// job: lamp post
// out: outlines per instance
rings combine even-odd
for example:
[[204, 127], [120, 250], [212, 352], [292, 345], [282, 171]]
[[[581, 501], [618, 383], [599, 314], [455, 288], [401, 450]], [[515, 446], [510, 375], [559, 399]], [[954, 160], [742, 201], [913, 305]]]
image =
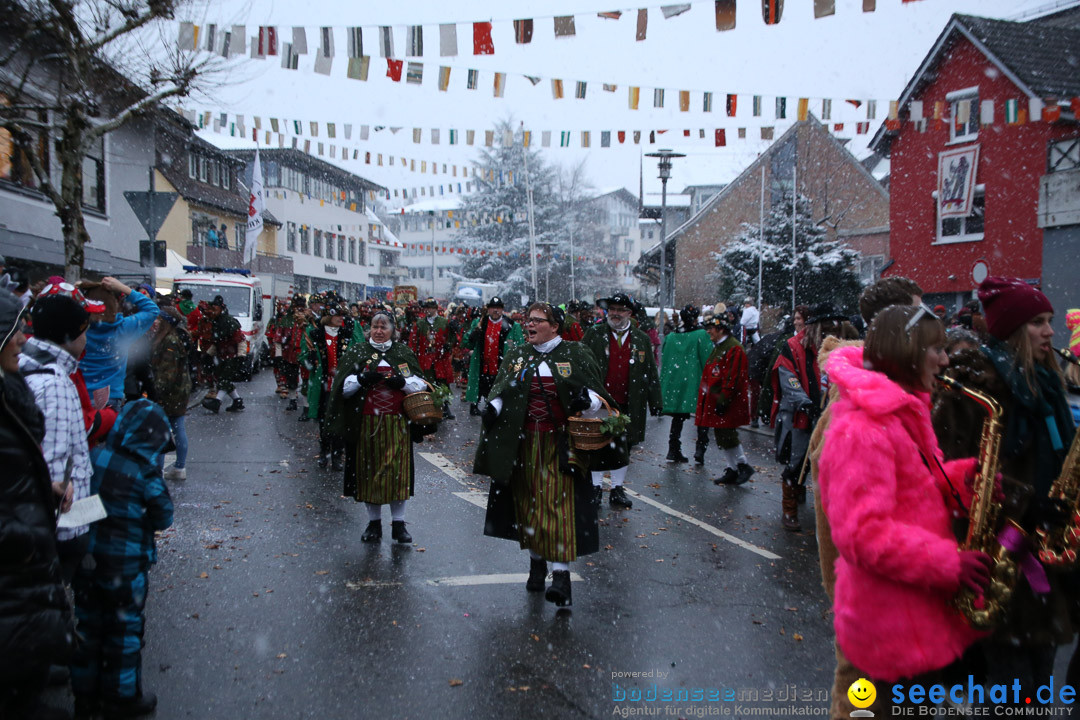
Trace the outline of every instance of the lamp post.
[[[659, 178], [662, 182], [661, 230], [660, 247], [660, 313], [668, 302], [666, 263], [666, 191], [667, 183], [671, 176], [672, 159], [686, 156], [683, 154], [674, 152], [669, 149], [662, 149], [657, 152], [645, 154], [646, 156], [658, 158]], [[663, 341], [664, 327], [661, 322], [658, 332], [661, 342]]]

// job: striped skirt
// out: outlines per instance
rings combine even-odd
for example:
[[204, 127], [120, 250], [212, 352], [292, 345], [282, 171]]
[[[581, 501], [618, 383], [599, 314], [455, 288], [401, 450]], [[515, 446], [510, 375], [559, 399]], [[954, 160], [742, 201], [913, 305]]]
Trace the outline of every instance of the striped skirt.
[[408, 499], [412, 494], [414, 469], [411, 442], [406, 419], [399, 415], [371, 415], [362, 417], [359, 435], [354, 441], [356, 488], [355, 499], [360, 502], [381, 504]]
[[536, 552], [548, 561], [567, 562], [575, 560], [577, 555], [575, 523], [574, 488], [572, 476], [559, 472], [556, 434], [552, 432], [539, 432], [525, 431], [519, 447], [519, 461], [510, 479], [519, 541], [522, 548]]

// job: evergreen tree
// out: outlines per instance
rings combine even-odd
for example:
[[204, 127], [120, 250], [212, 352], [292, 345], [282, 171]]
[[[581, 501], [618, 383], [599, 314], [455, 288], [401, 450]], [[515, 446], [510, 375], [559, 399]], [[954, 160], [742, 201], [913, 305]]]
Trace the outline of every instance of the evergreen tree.
[[[779, 203], [775, 204], [765, 218], [763, 238], [759, 224], [743, 223], [741, 232], [719, 252], [711, 253], [717, 265], [710, 277], [718, 281], [719, 296], [738, 307], [745, 297], [756, 297], [760, 256], [762, 269], [762, 303], [777, 307], [790, 307], [792, 299], [791, 286], [793, 275], [792, 228], [792, 202], [789, 194]], [[810, 212], [811, 204], [806, 195], [798, 197], [795, 238], [796, 258], [794, 273], [796, 303], [812, 305], [823, 302], [832, 302], [847, 310], [854, 310], [861, 287], [856, 270], [859, 254], [845, 246], [841, 241], [828, 239], [826, 230], [812, 221]]]
[[[529, 234], [528, 187], [532, 189], [533, 223], [537, 256], [537, 288], [539, 297], [558, 303], [570, 299], [570, 232], [574, 231], [575, 255], [581, 259], [585, 232], [581, 205], [587, 188], [581, 166], [567, 172], [549, 165], [538, 150], [524, 147], [521, 129], [513, 130], [510, 120], [496, 125], [494, 134], [497, 139], [513, 132], [513, 144], [482, 148], [475, 164], [477, 175], [473, 178], [478, 190], [462, 199], [460, 239], [464, 252], [460, 273], [463, 278], [498, 283], [502, 293], [515, 300], [522, 295], [533, 300]], [[598, 274], [599, 262], [578, 259], [574, 264], [577, 291], [580, 296]], [[525, 175], [526, 152], [528, 157], [528, 186]]]

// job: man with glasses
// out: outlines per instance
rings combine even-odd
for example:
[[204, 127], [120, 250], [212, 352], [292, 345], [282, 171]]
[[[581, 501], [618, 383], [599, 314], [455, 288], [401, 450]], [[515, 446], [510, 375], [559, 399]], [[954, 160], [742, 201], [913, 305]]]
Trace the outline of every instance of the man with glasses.
[[544, 591], [548, 561], [552, 561], [553, 580], [544, 597], [559, 607], [571, 605], [569, 562], [599, 549], [597, 507], [591, 500], [587, 471], [588, 461], [572, 449], [567, 434], [568, 418], [578, 412], [600, 410], [602, 397], [611, 402], [600, 378], [594, 357], [582, 344], [563, 341], [559, 334], [564, 318], [561, 310], [546, 303], [533, 303], [526, 313], [526, 344], [508, 350], [482, 412], [483, 427], [472, 472], [491, 477], [484, 535], [518, 541], [521, 548], [530, 551], [530, 569], [526, 590], [534, 592]]
[[593, 453], [591, 463], [594, 500], [598, 505], [602, 496], [602, 480], [604, 471], [610, 471], [611, 483], [609, 502], [613, 507], [632, 508], [632, 502], [627, 496], [624, 485], [632, 447], [645, 439], [646, 412], [655, 416], [659, 414], [662, 402], [660, 383], [654, 352], [649, 336], [630, 322], [636, 303], [626, 294], [618, 293], [597, 303], [607, 311], [607, 322], [592, 326], [586, 331], [582, 343], [595, 355], [606, 390], [617, 401], [613, 408], [630, 417], [630, 423], [625, 435], [614, 439], [610, 445]]

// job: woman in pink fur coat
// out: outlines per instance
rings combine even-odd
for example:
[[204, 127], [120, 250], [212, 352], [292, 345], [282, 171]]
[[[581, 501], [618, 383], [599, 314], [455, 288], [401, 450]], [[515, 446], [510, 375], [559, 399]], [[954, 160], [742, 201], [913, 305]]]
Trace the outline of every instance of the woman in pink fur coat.
[[925, 308], [895, 305], [879, 313], [871, 326], [864, 346], [835, 349], [827, 364], [828, 379], [839, 388], [820, 461], [819, 488], [837, 549], [834, 621], [838, 644], [853, 664], [869, 678], [889, 682], [939, 671], [957, 660], [981, 634], [971, 629], [949, 602], [963, 585], [979, 592], [988, 585], [990, 558], [981, 552], [960, 551], [951, 529], [952, 519], [969, 503], [973, 458], [944, 463], [931, 425], [929, 392], [948, 359], [944, 351], [945, 333], [941, 322]]

